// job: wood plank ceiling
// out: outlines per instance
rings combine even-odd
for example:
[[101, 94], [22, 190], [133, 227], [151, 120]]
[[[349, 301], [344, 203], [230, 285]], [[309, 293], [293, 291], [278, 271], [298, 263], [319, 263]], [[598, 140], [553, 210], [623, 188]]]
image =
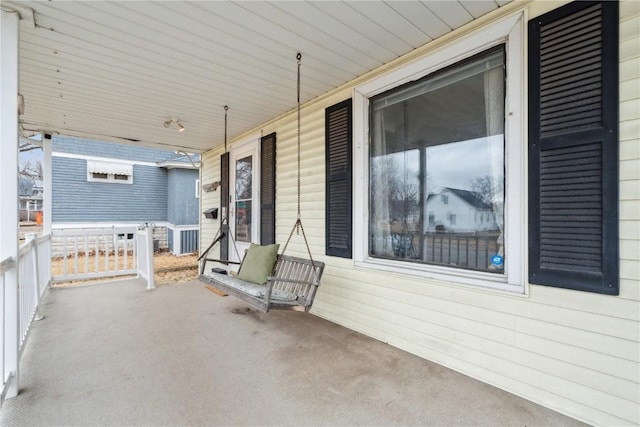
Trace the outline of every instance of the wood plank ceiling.
[[[2, 2], [2, 9], [20, 11], [20, 91], [25, 100], [25, 113], [20, 118], [23, 132], [42, 131], [202, 153], [224, 142], [224, 105], [229, 105], [229, 139], [294, 108], [296, 104], [296, 52], [302, 52], [302, 101], [306, 102], [445, 34], [505, 4], [510, 0], [483, 1], [456, 1], [224, 2], [202, 1], [188, 2], [52, 1]], [[176, 127], [165, 128], [162, 123], [171, 118], [179, 119], [186, 129], [179, 133]]]

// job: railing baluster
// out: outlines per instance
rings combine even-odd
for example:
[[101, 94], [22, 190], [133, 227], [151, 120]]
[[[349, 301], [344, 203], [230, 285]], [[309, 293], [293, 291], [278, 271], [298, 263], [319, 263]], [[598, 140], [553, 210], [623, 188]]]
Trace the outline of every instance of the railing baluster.
[[469, 266], [469, 240], [467, 237], [465, 240], [466, 262], [465, 266]]
[[74, 239], [74, 273], [75, 275], [79, 274], [78, 259], [78, 238], [77, 235]]
[[67, 238], [63, 236], [63, 242], [62, 240], [63, 248], [63, 276], [67, 276], [68, 271], [67, 268], [67, 242]]
[[95, 273], [97, 274], [99, 271], [99, 263], [100, 255], [99, 246], [99, 242], [100, 236], [96, 234], [95, 239], [95, 250], [94, 248], [95, 254], [95, 260], [94, 258], [95, 264]]
[[105, 253], [104, 270], [105, 272], [109, 271], [109, 262], [110, 256], [109, 241], [108, 236], [104, 236], [105, 249]]
[[118, 272], [119, 270], [119, 242], [120, 242], [118, 234], [115, 234], [114, 237], [115, 255], [115, 259], [114, 272]]
[[483, 264], [484, 265], [485, 265], [488, 267], [490, 264], [490, 239], [485, 237], [485, 258]]
[[89, 259], [88, 242], [86, 234], [84, 237], [84, 272], [85, 274], [89, 273]]
[[138, 257], [138, 245], [137, 243], [139, 239], [137, 239], [137, 236], [134, 232], [134, 236], [132, 250], [132, 261], [133, 269], [138, 270], [140, 266], [138, 260], [137, 255]]

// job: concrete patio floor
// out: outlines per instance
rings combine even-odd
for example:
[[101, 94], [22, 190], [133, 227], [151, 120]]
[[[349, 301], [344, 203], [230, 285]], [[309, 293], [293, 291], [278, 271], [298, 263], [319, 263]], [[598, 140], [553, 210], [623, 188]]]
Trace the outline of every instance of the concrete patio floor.
[[148, 292], [137, 279], [66, 289], [50, 289], [40, 311], [44, 319], [34, 324], [22, 360], [20, 396], [5, 402], [0, 412], [1, 426], [74, 425], [278, 425], [399, 425], [570, 426], [583, 424], [530, 402], [317, 317], [298, 312], [257, 313], [236, 299], [215, 295], [198, 282], [169, 285]]

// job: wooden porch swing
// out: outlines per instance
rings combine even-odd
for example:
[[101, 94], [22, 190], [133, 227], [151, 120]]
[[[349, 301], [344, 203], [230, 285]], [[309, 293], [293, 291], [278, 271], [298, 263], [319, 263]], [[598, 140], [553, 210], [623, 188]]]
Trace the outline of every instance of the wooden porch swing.
[[[296, 56], [298, 65], [297, 72], [297, 218], [281, 253], [276, 255], [276, 260], [264, 284], [242, 279], [244, 271], [252, 268], [251, 264], [257, 261], [255, 253], [262, 253], [270, 249], [253, 244], [245, 254], [239, 268], [237, 275], [228, 274], [225, 270], [218, 268], [213, 268], [211, 272], [204, 273], [206, 261], [212, 261], [228, 264], [232, 262], [207, 258], [207, 254], [215, 244], [222, 240], [224, 236], [223, 226], [228, 223], [226, 215], [221, 221], [221, 225], [215, 237], [213, 242], [198, 260], [202, 260], [199, 280], [209, 284], [218, 290], [240, 299], [255, 308], [263, 312], [267, 312], [271, 309], [292, 310], [308, 312], [312, 306], [324, 268], [324, 263], [313, 260], [301, 219], [300, 156], [300, 79], [301, 53]], [[302, 235], [309, 258], [302, 258], [284, 255], [294, 234]], [[225, 153], [226, 149], [227, 112], [228, 107], [225, 107]], [[233, 233], [228, 232], [237, 254], [237, 248]], [[277, 245], [273, 248], [277, 251]]]

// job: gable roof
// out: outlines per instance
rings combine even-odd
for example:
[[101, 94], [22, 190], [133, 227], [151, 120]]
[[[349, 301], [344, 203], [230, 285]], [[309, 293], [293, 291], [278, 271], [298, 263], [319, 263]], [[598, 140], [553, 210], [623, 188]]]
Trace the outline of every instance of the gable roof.
[[437, 193], [432, 193], [428, 195], [427, 202], [431, 199], [446, 192], [452, 193], [465, 202], [471, 206], [477, 209], [490, 210], [492, 206], [490, 206], [485, 203], [473, 192], [467, 190], [457, 189], [448, 187], [444, 187]]

